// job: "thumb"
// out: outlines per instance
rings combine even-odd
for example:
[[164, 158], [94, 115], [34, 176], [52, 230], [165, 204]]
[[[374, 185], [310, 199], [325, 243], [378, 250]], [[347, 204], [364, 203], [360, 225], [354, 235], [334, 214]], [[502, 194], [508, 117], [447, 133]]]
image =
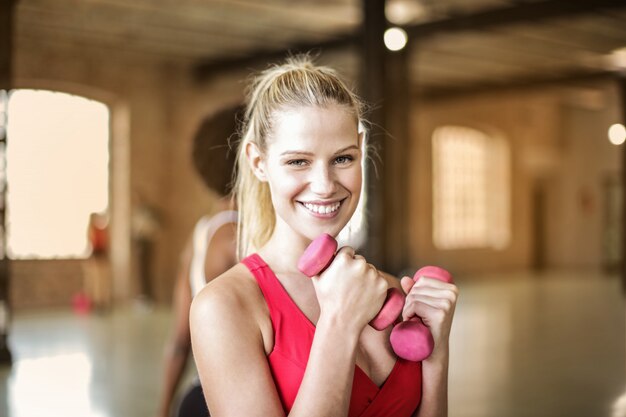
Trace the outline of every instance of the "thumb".
[[406, 276], [401, 279], [401, 284], [403, 291], [404, 289], [405, 294], [408, 294], [411, 289], [415, 283], [415, 281], [411, 278], [407, 276]]

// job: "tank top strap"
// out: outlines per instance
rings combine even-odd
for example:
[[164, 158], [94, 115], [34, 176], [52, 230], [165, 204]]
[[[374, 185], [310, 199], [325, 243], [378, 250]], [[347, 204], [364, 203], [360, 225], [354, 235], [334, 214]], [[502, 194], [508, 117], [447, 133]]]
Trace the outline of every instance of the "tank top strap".
[[298, 327], [302, 326], [304, 331], [314, 333], [315, 326], [306, 317], [291, 298], [271, 269], [259, 255], [255, 253], [245, 258], [241, 261], [251, 272], [258, 284], [263, 295], [269, 310], [271, 320], [276, 330], [283, 327], [284, 323], [298, 323]]
[[265, 262], [258, 254], [254, 253], [245, 258], [241, 261], [250, 271], [256, 280], [268, 306], [272, 320], [276, 317], [277, 311], [286, 304], [281, 301], [283, 290], [282, 286], [273, 272]]

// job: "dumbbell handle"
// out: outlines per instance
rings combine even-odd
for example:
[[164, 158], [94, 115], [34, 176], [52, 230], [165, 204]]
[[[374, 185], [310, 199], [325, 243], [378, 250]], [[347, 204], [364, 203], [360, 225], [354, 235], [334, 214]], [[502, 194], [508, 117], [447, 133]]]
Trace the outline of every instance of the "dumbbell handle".
[[[390, 342], [395, 353], [400, 357], [407, 360], [416, 361], [421, 361], [427, 358], [432, 352], [434, 348], [434, 341], [431, 332], [419, 317], [413, 317], [394, 326], [390, 336]], [[426, 266], [417, 271], [412, 279], [417, 282], [422, 276], [437, 279], [444, 282], [453, 283], [452, 275], [447, 271], [441, 268], [433, 266]]]
[[[298, 261], [298, 269], [307, 276], [312, 277], [322, 273], [333, 261], [338, 246], [336, 240], [331, 236], [327, 234], [323, 234], [312, 241]], [[389, 288], [387, 292], [386, 298], [380, 311], [369, 323], [373, 328], [380, 331], [392, 325], [400, 315], [404, 305], [404, 296], [401, 291], [395, 288]]]

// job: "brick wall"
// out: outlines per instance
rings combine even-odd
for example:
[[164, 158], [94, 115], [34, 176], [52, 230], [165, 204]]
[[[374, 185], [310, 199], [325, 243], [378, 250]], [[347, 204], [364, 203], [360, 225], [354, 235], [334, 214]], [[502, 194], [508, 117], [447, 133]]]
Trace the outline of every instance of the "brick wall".
[[64, 307], [71, 308], [72, 296], [82, 289], [84, 260], [71, 260], [15, 260], [10, 263], [11, 276], [10, 287], [10, 301], [15, 311], [37, 308], [54, 307]]

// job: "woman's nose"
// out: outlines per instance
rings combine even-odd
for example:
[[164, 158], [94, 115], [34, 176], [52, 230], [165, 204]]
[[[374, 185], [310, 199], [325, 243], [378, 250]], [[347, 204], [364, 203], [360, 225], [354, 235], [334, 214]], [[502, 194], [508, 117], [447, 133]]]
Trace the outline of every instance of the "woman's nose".
[[337, 187], [336, 181], [334, 177], [334, 174], [330, 168], [326, 166], [319, 166], [314, 169], [311, 174], [310, 185], [311, 191], [320, 196], [327, 196], [332, 195], [336, 191]]

